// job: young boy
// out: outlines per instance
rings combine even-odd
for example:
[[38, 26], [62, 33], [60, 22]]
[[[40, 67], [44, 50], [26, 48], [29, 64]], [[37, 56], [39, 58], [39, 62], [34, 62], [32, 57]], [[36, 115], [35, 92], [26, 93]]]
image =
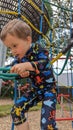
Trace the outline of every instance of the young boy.
[[30, 27], [24, 22], [20, 20], [16, 19], [9, 21], [4, 27], [1, 32], [0, 38], [9, 49], [10, 47], [10, 49], [12, 53], [15, 57], [15, 61], [13, 66], [11, 68], [11, 73], [16, 73], [22, 77], [23, 78], [28, 77], [31, 79], [32, 83], [32, 89], [28, 93], [24, 95], [19, 99], [16, 102], [12, 108], [11, 113], [14, 124], [17, 126], [17, 130], [29, 130], [29, 126], [27, 120], [25, 116], [25, 112], [29, 110], [30, 107], [34, 106], [35, 102], [36, 104], [40, 101], [42, 101], [41, 118], [41, 130], [57, 130], [55, 119], [56, 103], [56, 87], [55, 80], [51, 66], [49, 66], [49, 62], [48, 51], [40, 46], [40, 44], [34, 43], [32, 43], [32, 32]]

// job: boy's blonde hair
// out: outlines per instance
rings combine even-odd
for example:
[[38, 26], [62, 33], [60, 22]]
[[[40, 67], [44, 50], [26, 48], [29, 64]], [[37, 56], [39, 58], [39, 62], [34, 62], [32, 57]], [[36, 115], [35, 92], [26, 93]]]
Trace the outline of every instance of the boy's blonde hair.
[[26, 36], [31, 36], [32, 38], [32, 31], [29, 25], [22, 21], [23, 20], [16, 19], [12, 19], [14, 20], [10, 20], [3, 28], [0, 35], [1, 40], [4, 41], [8, 33], [9, 34], [13, 36], [17, 36], [18, 38], [25, 39], [28, 37]]

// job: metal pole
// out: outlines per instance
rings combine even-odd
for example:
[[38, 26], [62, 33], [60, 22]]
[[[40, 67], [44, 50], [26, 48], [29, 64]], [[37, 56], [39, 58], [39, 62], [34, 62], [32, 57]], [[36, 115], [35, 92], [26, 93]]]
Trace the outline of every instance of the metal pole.
[[[40, 32], [42, 32], [43, 22], [43, 14], [41, 14], [40, 19]], [[44, 5], [43, 7], [44, 4], [42, 0], [41, 7], [42, 12], [44, 9]], [[41, 34], [39, 37], [39, 43], [41, 39]]]
[[[17, 96], [17, 80], [15, 80], [14, 83], [14, 104], [16, 104]], [[14, 130], [14, 123], [12, 121], [12, 125], [11, 130]]]

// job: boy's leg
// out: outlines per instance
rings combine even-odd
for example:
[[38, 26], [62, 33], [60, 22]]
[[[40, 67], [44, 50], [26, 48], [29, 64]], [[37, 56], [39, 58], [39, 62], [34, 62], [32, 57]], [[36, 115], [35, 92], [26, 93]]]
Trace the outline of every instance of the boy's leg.
[[58, 130], [56, 126], [55, 116], [56, 110], [56, 93], [48, 92], [47, 91], [44, 95], [44, 99], [42, 104], [41, 117], [41, 130]]
[[25, 112], [25, 103], [29, 100], [25, 97], [20, 97], [22, 98], [19, 98], [13, 106], [11, 110], [11, 113], [12, 119], [14, 123], [15, 126], [16, 124], [16, 126], [21, 124], [26, 121]]
[[17, 130], [30, 130], [29, 127], [28, 121], [27, 121], [23, 123], [15, 127], [17, 127]]
[[15, 103], [11, 110], [11, 114], [14, 124], [15, 126], [16, 124], [17, 130], [29, 130], [29, 128], [27, 120], [25, 116], [25, 112], [27, 112], [31, 106], [32, 108], [37, 100], [37, 99], [36, 95], [34, 98], [34, 94], [35, 93], [31, 92], [30, 91], [29, 96], [26, 97], [24, 96], [20, 98], [16, 101], [16, 105]]

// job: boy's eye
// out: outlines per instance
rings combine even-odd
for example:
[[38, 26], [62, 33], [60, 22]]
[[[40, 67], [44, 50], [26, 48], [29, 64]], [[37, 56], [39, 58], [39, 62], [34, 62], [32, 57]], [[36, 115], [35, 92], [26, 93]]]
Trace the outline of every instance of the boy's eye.
[[13, 45], [13, 47], [16, 47], [16, 45]]

